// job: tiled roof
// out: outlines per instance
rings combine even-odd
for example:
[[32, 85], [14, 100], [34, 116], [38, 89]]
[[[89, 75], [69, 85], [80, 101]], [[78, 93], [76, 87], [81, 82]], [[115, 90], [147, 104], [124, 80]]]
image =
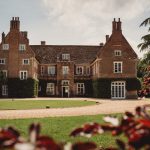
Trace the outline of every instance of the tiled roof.
[[36, 58], [39, 62], [43, 64], [56, 63], [58, 58], [61, 57], [62, 54], [70, 54], [70, 60], [73, 61], [78, 64], [83, 63], [89, 63], [95, 59], [99, 50], [101, 49], [101, 46], [85, 46], [67, 45], [31, 45], [32, 50], [35, 52]]

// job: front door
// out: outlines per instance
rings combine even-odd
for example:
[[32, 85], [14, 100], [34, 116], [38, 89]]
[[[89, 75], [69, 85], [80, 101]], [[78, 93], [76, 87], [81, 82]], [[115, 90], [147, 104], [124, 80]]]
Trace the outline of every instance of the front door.
[[125, 82], [123, 81], [114, 81], [116, 82], [112, 82], [111, 85], [111, 98], [114, 99], [125, 99], [126, 95], [125, 94], [125, 88], [126, 90], [125, 86]]
[[69, 97], [69, 86], [62, 86], [62, 97]]

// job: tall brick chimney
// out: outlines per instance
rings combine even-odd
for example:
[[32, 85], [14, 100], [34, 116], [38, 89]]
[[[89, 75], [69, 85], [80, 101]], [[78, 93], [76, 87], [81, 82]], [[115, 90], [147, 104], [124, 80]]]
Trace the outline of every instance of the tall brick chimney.
[[20, 31], [20, 24], [19, 17], [12, 17], [12, 20], [10, 22], [10, 31], [14, 30], [19, 31]]
[[109, 39], [109, 35], [106, 35], [106, 43]]
[[117, 27], [117, 28], [118, 31], [122, 31], [121, 27], [121, 23], [120, 18], [118, 18]]
[[4, 44], [5, 40], [5, 33], [3, 31], [2, 36], [2, 41]]
[[117, 31], [121, 32], [122, 31], [120, 18], [119, 17], [117, 22], [115, 19], [115, 17], [112, 23], [112, 33], [116, 32]]
[[115, 32], [117, 28], [117, 23], [115, 19], [115, 17], [112, 23], [112, 32]]

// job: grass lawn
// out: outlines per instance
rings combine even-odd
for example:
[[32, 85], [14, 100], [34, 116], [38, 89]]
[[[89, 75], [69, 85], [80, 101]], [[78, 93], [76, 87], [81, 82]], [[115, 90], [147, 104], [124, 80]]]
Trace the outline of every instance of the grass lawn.
[[0, 100], [0, 110], [11, 110], [13, 109], [17, 110], [26, 109], [43, 109], [47, 107], [45, 106], [49, 106], [51, 108], [58, 108], [75, 107], [79, 107], [89, 105], [93, 105], [96, 103], [92, 101], [87, 101], [81, 100], [83, 101], [77, 100], [12, 100], [14, 101], [10, 100]]
[[[94, 116], [87, 116], [69, 117], [57, 117], [34, 119], [23, 119], [5, 120], [0, 120], [0, 127], [2, 127], [10, 125], [15, 127], [20, 131], [22, 135], [26, 137], [28, 133], [28, 125], [32, 123], [33, 122], [38, 122], [42, 125], [42, 129], [41, 133], [45, 135], [48, 135], [52, 137], [58, 141], [82, 141], [93, 141], [100, 145], [104, 147], [109, 146], [113, 146], [115, 145], [115, 141], [110, 134], [98, 135], [93, 137], [89, 139], [81, 137], [75, 138], [71, 138], [70, 139], [69, 134], [74, 128], [79, 127], [79, 126], [88, 122], [96, 122], [103, 123], [102, 117], [105, 115], [96, 115]], [[116, 116], [121, 116], [119, 115], [118, 115]]]

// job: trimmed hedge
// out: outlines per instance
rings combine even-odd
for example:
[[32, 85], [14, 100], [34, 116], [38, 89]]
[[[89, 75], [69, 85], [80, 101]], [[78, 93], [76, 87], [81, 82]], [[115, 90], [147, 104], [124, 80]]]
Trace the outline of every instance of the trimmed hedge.
[[8, 97], [23, 98], [33, 97], [37, 97], [38, 95], [38, 81], [37, 81], [34, 79], [28, 78], [30, 79], [25, 80], [21, 80], [18, 78], [9, 78], [8, 81], [7, 86], [8, 84]]
[[126, 87], [127, 91], [140, 90], [141, 88], [141, 84], [139, 79], [135, 78], [124, 78], [126, 79], [116, 78], [117, 79], [112, 78], [108, 79], [109, 78], [100, 78], [93, 81], [93, 96], [97, 98], [111, 98], [111, 82], [116, 81], [126, 81]]

